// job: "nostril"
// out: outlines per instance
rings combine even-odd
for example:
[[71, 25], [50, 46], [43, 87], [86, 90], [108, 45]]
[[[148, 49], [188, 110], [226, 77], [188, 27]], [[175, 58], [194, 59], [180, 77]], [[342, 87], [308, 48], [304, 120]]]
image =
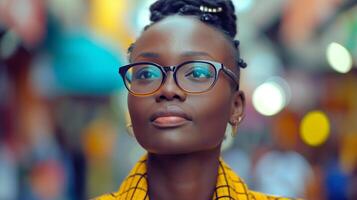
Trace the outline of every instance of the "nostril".
[[166, 101], [171, 101], [177, 99], [175, 100], [184, 101], [186, 98], [187, 94], [179, 88], [177, 86], [176, 88], [172, 87], [162, 87], [158, 92], [156, 96], [156, 100], [157, 102]]

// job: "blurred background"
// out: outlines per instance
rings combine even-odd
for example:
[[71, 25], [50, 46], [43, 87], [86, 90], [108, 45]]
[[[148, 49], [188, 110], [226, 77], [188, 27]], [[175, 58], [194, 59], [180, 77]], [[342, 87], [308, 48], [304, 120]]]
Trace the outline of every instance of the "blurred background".
[[[118, 67], [126, 63], [126, 50], [148, 22], [148, 7], [153, 0], [0, 0], [0, 200], [81, 200], [116, 190], [132, 166], [144, 152], [125, 128], [129, 118], [126, 106], [127, 93], [118, 74]], [[357, 0], [234, 0], [239, 21], [238, 37], [241, 41], [242, 55], [250, 66], [242, 71], [242, 85], [247, 97], [246, 117], [239, 128], [238, 136], [233, 138], [228, 135], [224, 143], [224, 158], [252, 189], [268, 193], [318, 200], [357, 200]]]

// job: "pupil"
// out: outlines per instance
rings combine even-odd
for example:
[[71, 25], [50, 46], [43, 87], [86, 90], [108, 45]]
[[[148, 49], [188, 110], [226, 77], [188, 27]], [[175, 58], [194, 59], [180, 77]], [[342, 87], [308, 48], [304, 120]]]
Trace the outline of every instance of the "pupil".
[[146, 78], [150, 78], [153, 74], [152, 73], [148, 71], [144, 71], [143, 73], [143, 77]]

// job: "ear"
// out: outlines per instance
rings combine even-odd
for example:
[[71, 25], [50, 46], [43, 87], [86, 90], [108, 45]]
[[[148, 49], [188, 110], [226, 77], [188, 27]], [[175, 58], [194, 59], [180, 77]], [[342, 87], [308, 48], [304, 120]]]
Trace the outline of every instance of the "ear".
[[243, 91], [236, 91], [235, 93], [234, 91], [233, 98], [231, 104], [231, 113], [229, 123], [233, 126], [234, 126], [238, 125], [243, 118], [244, 117], [245, 105], [245, 95]]

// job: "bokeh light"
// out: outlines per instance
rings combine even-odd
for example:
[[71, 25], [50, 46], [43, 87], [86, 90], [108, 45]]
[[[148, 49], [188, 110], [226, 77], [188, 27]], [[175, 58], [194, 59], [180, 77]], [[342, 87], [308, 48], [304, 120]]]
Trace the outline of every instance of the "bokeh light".
[[264, 83], [255, 89], [252, 99], [254, 108], [261, 114], [263, 115], [270, 116], [274, 115], [281, 111], [285, 106], [287, 103], [287, 95], [282, 86], [278, 83], [275, 81], [271, 80]]
[[352, 67], [352, 59], [351, 55], [347, 49], [343, 46], [342, 45], [335, 42], [333, 42], [328, 46], [326, 54], [327, 54], [327, 58], [328, 62], [332, 68], [336, 71], [340, 73], [346, 73], [350, 71]]
[[302, 139], [307, 145], [314, 146], [318, 146], [322, 144], [328, 139], [330, 132], [330, 123], [328, 118], [326, 114], [320, 111], [312, 111], [308, 113], [307, 113], [302, 120], [300, 126], [300, 134]]

